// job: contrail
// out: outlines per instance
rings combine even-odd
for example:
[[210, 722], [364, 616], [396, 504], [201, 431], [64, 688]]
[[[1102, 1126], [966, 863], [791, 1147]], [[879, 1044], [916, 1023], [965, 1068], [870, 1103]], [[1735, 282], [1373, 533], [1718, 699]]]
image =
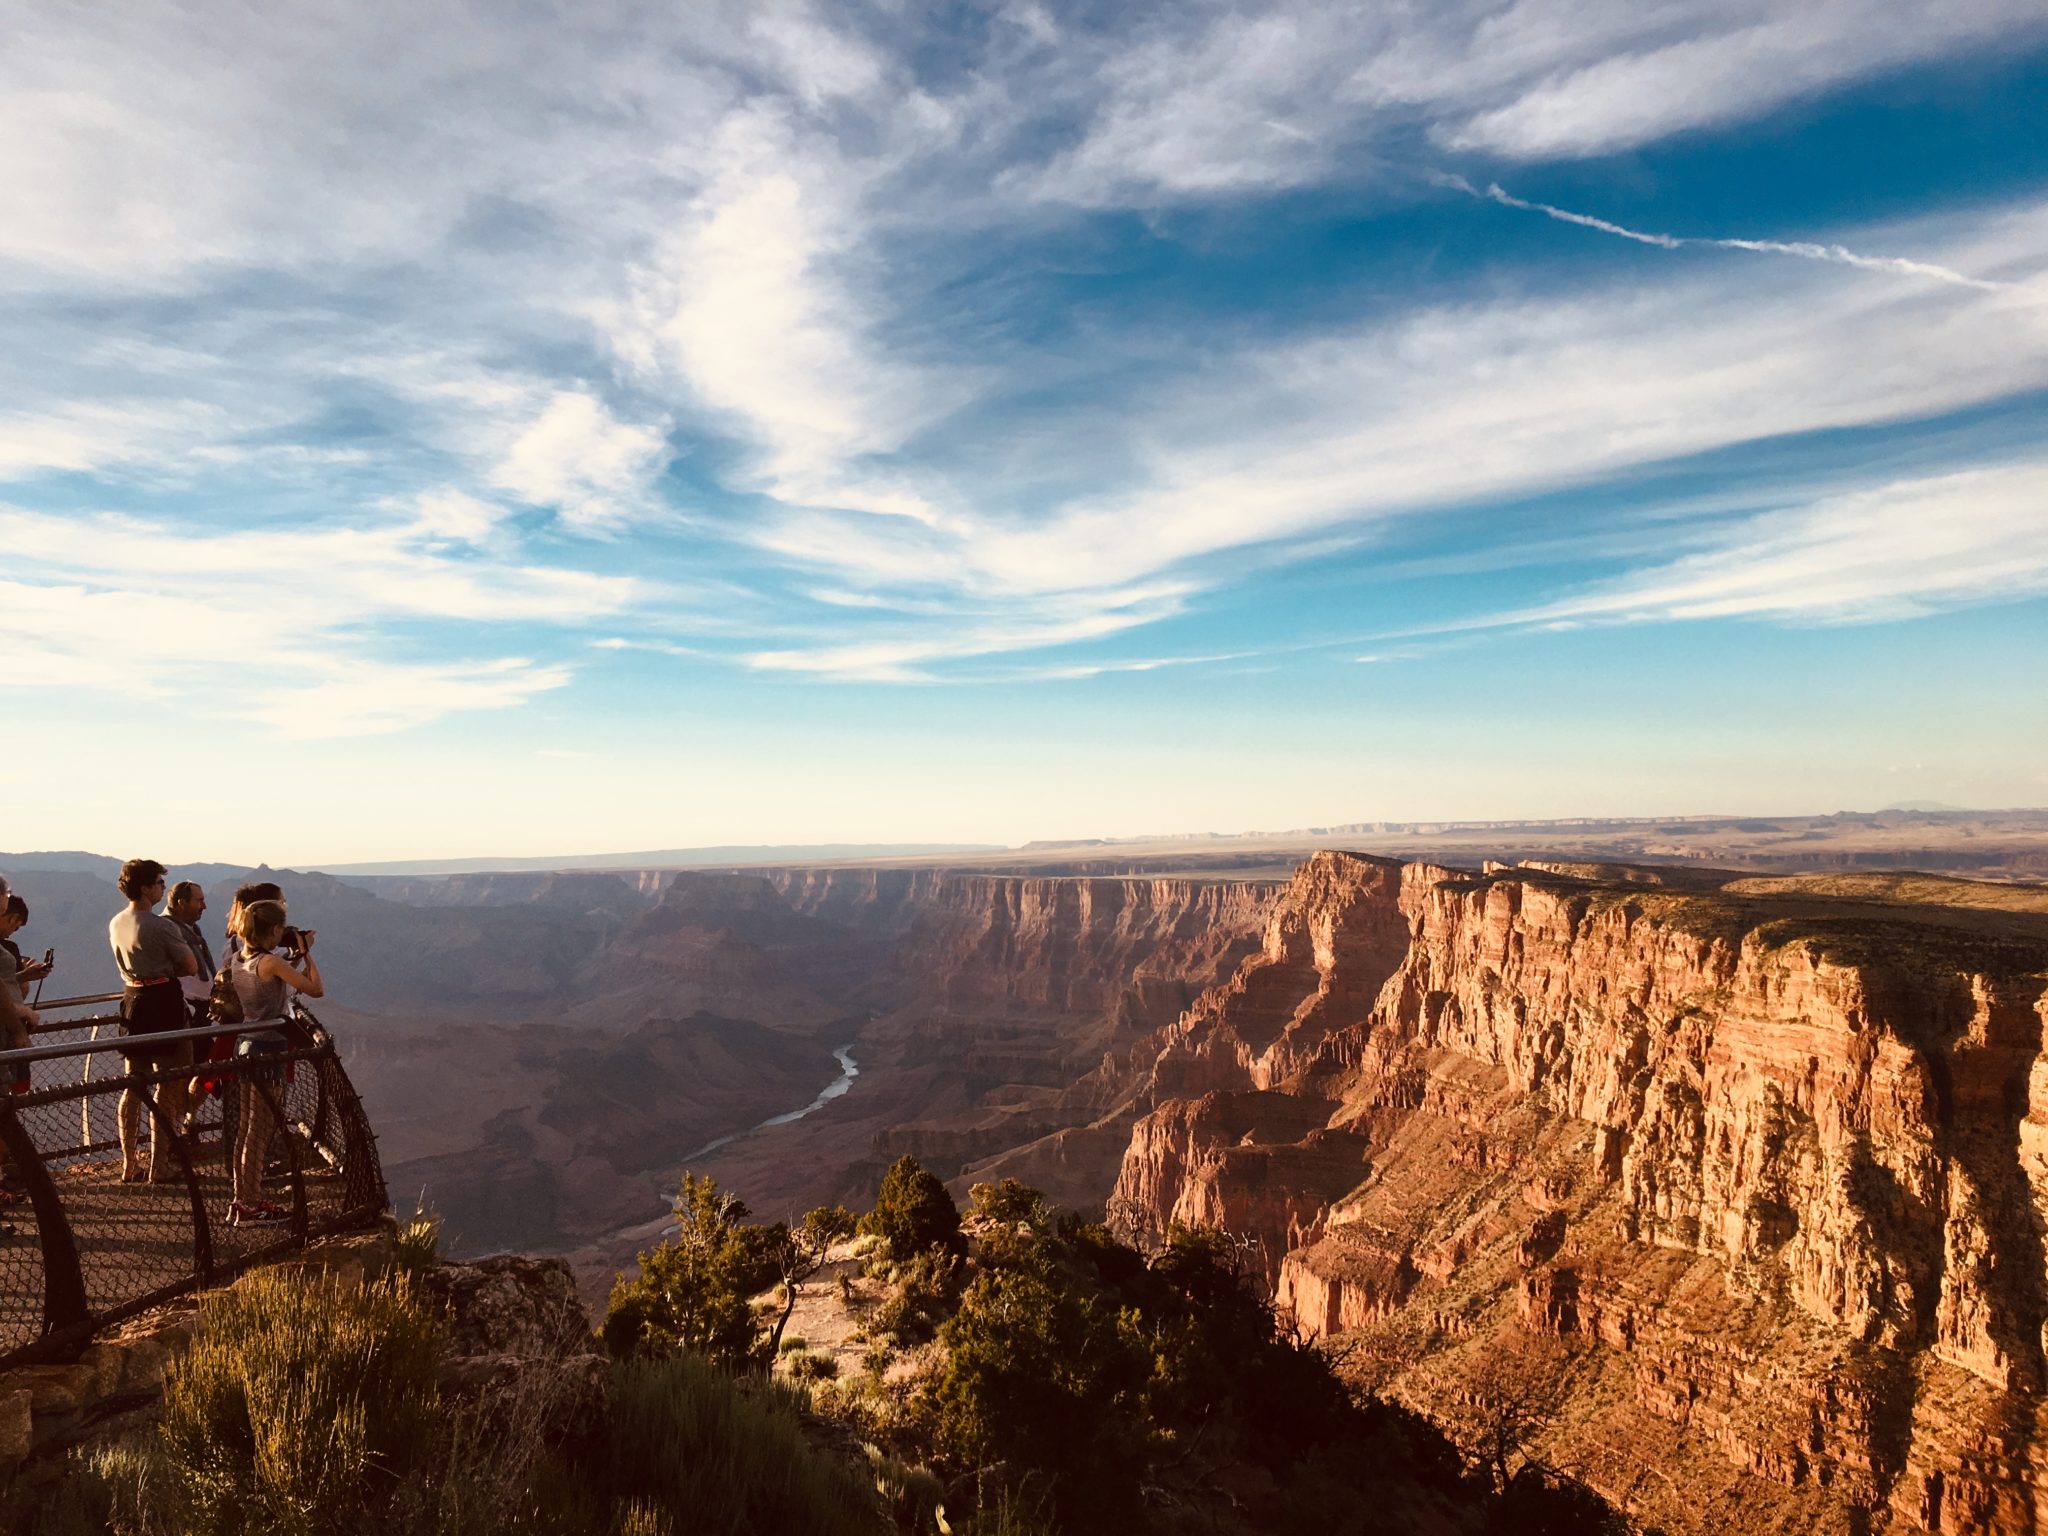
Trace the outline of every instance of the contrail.
[[1482, 192], [1460, 176], [1444, 175], [1431, 178], [1441, 184], [1511, 208], [1539, 213], [1554, 220], [1600, 231], [1628, 240], [1665, 249], [1707, 247], [1790, 256], [1896, 275], [1925, 279], [1982, 291], [2003, 291], [2014, 285], [1970, 276], [1939, 265], [1898, 257], [1867, 255], [1837, 244], [1706, 237], [1682, 237], [1664, 233], [1640, 231], [1603, 219], [1511, 195], [1495, 182]]

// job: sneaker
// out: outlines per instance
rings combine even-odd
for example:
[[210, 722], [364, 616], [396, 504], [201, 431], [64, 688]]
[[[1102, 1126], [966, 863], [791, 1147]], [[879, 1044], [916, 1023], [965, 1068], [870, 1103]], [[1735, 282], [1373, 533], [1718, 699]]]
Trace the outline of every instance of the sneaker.
[[263, 1226], [281, 1224], [289, 1220], [288, 1213], [270, 1202], [259, 1201], [249, 1205], [235, 1200], [230, 1207], [229, 1224], [234, 1227]]

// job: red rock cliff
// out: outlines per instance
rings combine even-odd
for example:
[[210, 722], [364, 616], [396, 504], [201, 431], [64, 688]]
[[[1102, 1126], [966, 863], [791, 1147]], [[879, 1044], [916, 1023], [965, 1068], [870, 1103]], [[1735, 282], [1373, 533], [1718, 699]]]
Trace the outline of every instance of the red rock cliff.
[[1261, 951], [1151, 1042], [1157, 1054], [1112, 1200], [1112, 1217], [1141, 1237], [1177, 1218], [1232, 1226], [1263, 1247], [1278, 1297], [1315, 1333], [1360, 1330], [1384, 1386], [1449, 1422], [1510, 1356], [1541, 1355], [1556, 1401], [1546, 1451], [1649, 1520], [1679, 1529], [2033, 1530], [2045, 1499], [2033, 1469], [2043, 1373], [2044, 1215], [2048, 1215], [2048, 928], [1977, 895], [1917, 905], [1831, 898], [1808, 883], [1686, 877], [1680, 891], [1605, 872], [1502, 870], [1480, 877], [1341, 854], [1317, 854], [1274, 905]]
[[1000, 876], [933, 870], [809, 869], [773, 872], [768, 876], [793, 911], [895, 939], [899, 971], [925, 992], [969, 1008], [1010, 1005], [1074, 1014], [1124, 1008], [1151, 1027], [1169, 1020], [1244, 953], [1277, 886], [1263, 882]]
[[861, 1032], [863, 1047], [904, 1097], [876, 1133], [872, 1152], [881, 1162], [908, 1150], [963, 1187], [977, 1178], [1019, 1173], [1068, 1205], [1098, 1205], [1116, 1169], [1129, 1120], [1091, 1132], [1121, 1086], [1120, 1065], [1136, 1044], [1172, 1021], [1256, 947], [1267, 907], [1280, 887], [1272, 883], [1165, 878], [1021, 877], [928, 870], [809, 869], [768, 874], [792, 911], [888, 942], [892, 958], [869, 1000], [876, 1015]]

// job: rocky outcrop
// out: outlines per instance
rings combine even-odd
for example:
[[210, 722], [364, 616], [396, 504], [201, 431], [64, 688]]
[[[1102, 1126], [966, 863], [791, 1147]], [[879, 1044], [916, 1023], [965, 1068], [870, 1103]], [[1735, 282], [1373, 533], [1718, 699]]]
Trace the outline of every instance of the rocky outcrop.
[[601, 1409], [605, 1363], [578, 1295], [573, 1271], [565, 1261], [507, 1254], [471, 1263], [447, 1263], [427, 1270], [421, 1288], [445, 1321], [447, 1343], [439, 1380], [444, 1393], [458, 1400], [517, 1394], [524, 1411], [563, 1425], [573, 1424]]
[[[1807, 884], [1640, 872], [1501, 869], [1478, 875], [1319, 853], [1275, 904], [1262, 951], [1157, 1038], [1146, 1112], [1127, 1145], [1111, 1213], [1135, 1236], [1205, 1215], [1274, 1254], [1275, 1293], [1313, 1333], [1358, 1331], [1381, 1356], [1390, 1388], [1429, 1411], [1486, 1378], [1501, 1350], [1550, 1339], [1559, 1401], [1551, 1449], [1609, 1495], [1666, 1527], [2028, 1530], [2045, 1495], [2032, 1470], [2036, 1395], [2044, 1385], [2044, 1227], [2048, 1227], [2048, 922], [1997, 904], [1916, 906], [1868, 890], [1840, 900]], [[1695, 1499], [1700, 1479], [1729, 1488], [1737, 1515]], [[1685, 1488], [1669, 1484], [1674, 1456], [1698, 1461]]]

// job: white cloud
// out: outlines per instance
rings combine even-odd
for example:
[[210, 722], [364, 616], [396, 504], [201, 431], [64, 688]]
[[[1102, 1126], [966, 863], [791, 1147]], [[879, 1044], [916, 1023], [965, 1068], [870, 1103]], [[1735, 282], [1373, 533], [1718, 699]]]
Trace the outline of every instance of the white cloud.
[[12, 478], [44, 471], [92, 472], [135, 465], [159, 465], [204, 446], [214, 445], [231, 427], [223, 412], [201, 403], [144, 400], [114, 401], [67, 401], [56, 408], [0, 418], [0, 477]]
[[394, 510], [411, 510], [413, 529], [428, 540], [483, 545], [495, 542], [509, 514], [504, 506], [484, 501], [457, 488], [441, 487], [389, 503]]
[[1481, 621], [1477, 627], [1696, 620], [1734, 617], [1806, 622], [1855, 622], [1916, 617], [1956, 606], [2048, 593], [2048, 459], [1887, 482], [1747, 519], [1726, 531], [1713, 547], [1551, 603]]
[[297, 739], [368, 734], [408, 728], [451, 712], [510, 707], [569, 681], [569, 669], [512, 655], [423, 660], [415, 650], [365, 638], [384, 620], [573, 625], [619, 613], [650, 594], [640, 581], [437, 552], [430, 521], [404, 521], [367, 529], [194, 535], [140, 519], [110, 516], [77, 519], [0, 507], [0, 544], [16, 558], [12, 578], [0, 584], [0, 642], [11, 661], [0, 687], [75, 690], [184, 699], [196, 715], [255, 721]]
[[537, 417], [520, 432], [491, 471], [491, 484], [533, 504], [552, 507], [568, 525], [588, 530], [625, 520], [644, 500], [649, 482], [665, 467], [669, 457], [664, 431], [659, 427], [621, 422], [589, 392], [555, 391]]
[[1450, 148], [1489, 151], [1527, 160], [1612, 153], [1683, 131], [1745, 120], [1785, 104], [1905, 64], [2013, 42], [2021, 33], [2042, 27], [2042, 10], [2027, 0], [1968, 0], [1936, 6], [1903, 8], [1880, 0], [1811, 0], [1797, 7], [1712, 3], [1645, 11], [1649, 26], [1666, 25], [1624, 47], [1555, 56], [1545, 77], [1526, 79], [1510, 99], [1438, 126], [1439, 137]]
[[882, 323], [853, 275], [863, 261], [862, 171], [798, 129], [783, 111], [763, 106], [728, 118], [708, 152], [708, 188], [662, 243], [657, 257], [637, 271], [635, 300], [611, 317], [614, 349], [657, 376], [670, 372], [699, 402], [728, 419], [759, 450], [750, 475], [756, 487], [781, 500], [935, 522], [942, 514], [903, 478], [864, 460], [896, 450], [913, 432], [960, 402], [965, 376], [956, 370], [928, 371], [894, 357], [876, 339]]
[[1034, 651], [1109, 637], [1178, 613], [1188, 589], [1174, 584], [1158, 583], [1109, 592], [1074, 594], [1027, 607], [999, 608], [977, 614], [950, 613], [943, 623], [856, 642], [750, 652], [743, 657], [748, 666], [762, 671], [803, 673], [849, 680], [932, 683], [949, 675], [946, 664], [992, 655]]
[[[1975, 0], [1899, 18], [1869, 0], [1817, 0], [1794, 16], [1759, 0], [1487, 0], [1074, 15], [1018, 4], [955, 58], [911, 38], [914, 16], [713, 3], [565, 26], [556, 14], [364, 0], [242, 15], [140, 0], [90, 28], [46, 7], [0, 58], [0, 173], [13, 198], [0, 234], [0, 288], [21, 288], [38, 349], [0, 367], [0, 474], [54, 470], [191, 482], [249, 465], [324, 492], [329, 465], [360, 467], [366, 528], [306, 527], [291, 548], [320, 575], [276, 579], [320, 624], [371, 631], [439, 613], [483, 623], [575, 624], [645, 606], [649, 587], [521, 562], [529, 505], [551, 509], [561, 530], [646, 538], [652, 553], [733, 558], [798, 591], [723, 594], [749, 666], [839, 676], [954, 676], [962, 658], [1080, 643], [1175, 613], [1244, 566], [1456, 502], [1582, 483], [1675, 457], [1802, 431], [1903, 421], [2048, 386], [2040, 281], [2048, 220], [2038, 208], [1888, 243], [1889, 231], [1721, 243], [1815, 258], [1843, 271], [1724, 273], [1676, 238], [1605, 227], [1672, 247], [1671, 271], [1637, 285], [1524, 298], [1500, 289], [1291, 342], [1120, 334], [1113, 316], [1039, 354], [1004, 295], [928, 320], [979, 261], [974, 232], [1044, 235], [1047, 199], [1104, 207], [1360, 178], [1390, 142], [1521, 158], [1591, 154], [1746, 115], [1916, 59], [1945, 57], [2039, 19], [2038, 0]], [[988, 392], [1114, 377], [1141, 350], [1154, 374], [1091, 402], [1118, 477], [1044, 472], [1069, 447], [1058, 435], [1004, 446], [934, 432]], [[81, 590], [164, 591], [157, 571], [200, 586], [236, 558], [209, 537], [83, 518], [68, 530], [105, 563], [50, 567]], [[724, 488], [765, 496], [668, 509], [661, 480], [673, 446]], [[499, 693], [534, 670], [421, 675], [418, 697]], [[107, 303], [136, 334], [73, 348], [86, 323], [43, 295]], [[1887, 280], [1902, 264], [1988, 286], [1930, 293]], [[16, 522], [28, 558], [52, 558], [63, 540]]]
[[1297, 186], [1370, 173], [1377, 157], [1419, 123], [1444, 149], [1535, 160], [1609, 154], [1694, 129], [1751, 119], [1788, 104], [1901, 66], [2014, 43], [2048, 24], [2036, 0], [1977, 0], [1905, 10], [1880, 0], [1813, 0], [1792, 9], [1760, 0], [1675, 0], [1654, 6], [1616, 0], [1446, 0], [1429, 6], [1281, 4], [1251, 12], [1220, 5], [1166, 12], [1135, 39], [1107, 40], [1093, 78], [1072, 88], [1090, 106], [1087, 132], [1041, 171], [1015, 177], [1036, 195], [1092, 206]]
[[[1695, 453], [1792, 434], [1929, 417], [2048, 385], [2048, 308], [2038, 274], [2048, 265], [2048, 208], [2024, 207], [1910, 241], [1953, 268], [1996, 276], [1992, 288], [1901, 282], [1890, 274], [1787, 266], [1767, 285], [1756, 272], [1686, 267], [1672, 278], [1576, 296], [1440, 307], [1282, 347], [1229, 354], [1131, 420], [1131, 436], [1148, 445], [1150, 482], [1136, 493], [1083, 500], [1025, 520], [962, 516], [938, 530], [804, 513], [772, 523], [759, 536], [773, 550], [874, 589], [938, 584], [981, 601], [998, 594], [1024, 604], [1152, 580], [1229, 551], [1351, 529], [1465, 500], [1556, 488]], [[1857, 244], [1895, 242], [1896, 230]]]

